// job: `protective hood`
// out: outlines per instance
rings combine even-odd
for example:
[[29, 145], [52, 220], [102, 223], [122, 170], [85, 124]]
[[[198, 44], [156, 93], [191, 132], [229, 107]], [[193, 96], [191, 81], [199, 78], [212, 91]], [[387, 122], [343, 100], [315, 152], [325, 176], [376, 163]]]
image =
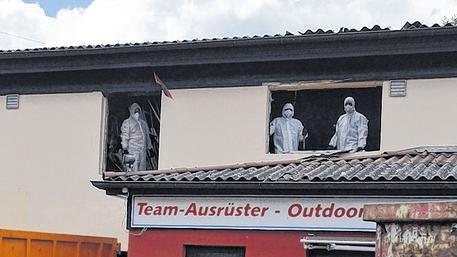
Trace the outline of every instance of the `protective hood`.
[[133, 115], [136, 109], [139, 109], [139, 113], [141, 118], [142, 116], [142, 110], [140, 106], [136, 103], [134, 103], [129, 107], [130, 117], [134, 118], [133, 117]]
[[351, 113], [355, 112], [356, 108], [355, 110], [355, 101], [353, 97], [346, 97], [344, 101], [344, 109], [346, 113]]
[[[294, 108], [292, 104], [291, 103], [287, 103], [283, 106], [282, 111], [282, 115], [284, 118], [292, 118], [294, 115]], [[291, 113], [290, 117], [288, 117], [287, 112], [290, 108], [291, 112]]]

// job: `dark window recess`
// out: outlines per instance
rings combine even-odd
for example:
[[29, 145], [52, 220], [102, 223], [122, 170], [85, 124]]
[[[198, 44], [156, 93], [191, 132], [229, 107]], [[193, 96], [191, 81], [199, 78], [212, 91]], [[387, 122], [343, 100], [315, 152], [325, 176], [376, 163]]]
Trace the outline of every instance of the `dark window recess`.
[[[273, 91], [272, 94], [271, 112], [270, 121], [277, 117], [282, 117], [282, 108], [285, 103], [292, 103], [295, 108], [294, 118], [299, 119], [303, 124], [308, 133], [308, 137], [305, 141], [306, 143], [305, 150], [326, 150], [335, 130], [335, 125], [340, 115], [344, 114], [343, 102], [346, 97], [350, 96], [354, 97], [356, 104], [356, 110], [364, 115], [369, 120], [368, 127], [369, 131], [365, 150], [370, 151], [379, 150], [380, 142], [382, 87], [374, 87], [372, 88], [361, 88], [327, 89], [311, 90], [289, 91]], [[273, 139], [271, 136], [270, 141], [270, 153], [274, 153]], [[302, 146], [300, 143], [300, 150]]]
[[309, 250], [307, 256], [310, 257], [374, 257], [376, 253], [372, 252], [350, 251], [338, 251], [318, 250]]
[[153, 148], [147, 152], [147, 170], [154, 170], [158, 167], [160, 116], [160, 95], [134, 96], [123, 94], [119, 94], [117, 95], [112, 95], [108, 97], [108, 125], [107, 138], [106, 171], [122, 171], [122, 151], [120, 133], [121, 135], [121, 126], [124, 120], [130, 117], [129, 108], [132, 103], [136, 103], [140, 105], [144, 114], [143, 118], [147, 123], [150, 129], [149, 134]]
[[245, 255], [245, 248], [243, 247], [225, 247], [205, 246], [185, 246], [185, 256], [188, 257], [244, 257]]

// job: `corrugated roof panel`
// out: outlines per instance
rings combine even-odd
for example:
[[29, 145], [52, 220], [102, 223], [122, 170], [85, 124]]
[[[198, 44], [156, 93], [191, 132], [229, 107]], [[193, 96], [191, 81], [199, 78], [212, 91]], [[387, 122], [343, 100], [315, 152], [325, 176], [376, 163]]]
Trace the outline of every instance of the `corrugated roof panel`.
[[[351, 29], [342, 27], [337, 33], [331, 30], [325, 30], [320, 28], [315, 31], [309, 30], [309, 29], [304, 32], [299, 32], [297, 34], [287, 31], [282, 35], [280, 34], [275, 34], [274, 36], [268, 35], [264, 35], [262, 36], [258, 35], [238, 37], [237, 36], [231, 37], [214, 38], [210, 39], [205, 38], [201, 39], [165, 41], [160, 41], [136, 43], [124, 43], [88, 45], [51, 47], [47, 47], [30, 49], [4, 50], [0, 50], [0, 54], [5, 54], [27, 52], [41, 52], [64, 51], [76, 51], [106, 48], [120, 48], [144, 46], [170, 45], [179, 44], [192, 44], [201, 42], [222, 41], [245, 40], [255, 40], [263, 38], [294, 37], [304, 36], [308, 37], [326, 35], [352, 33], [361, 33], [384, 32], [392, 31], [388, 28], [382, 28], [378, 25], [374, 25], [371, 29], [365, 26], [358, 30], [351, 28]], [[430, 27], [429, 27], [417, 21], [413, 23], [406, 22], [404, 26], [400, 30], [436, 29], [441, 28], [456, 28], [451, 24], [447, 24], [443, 26], [436, 24]]]
[[418, 178], [423, 172], [426, 168], [427, 166], [425, 164], [421, 163], [419, 164], [414, 167], [412, 167], [412, 169], [410, 173], [410, 176], [413, 178]]
[[271, 169], [270, 168], [269, 166], [266, 166], [259, 169], [259, 168], [250, 169], [248, 170], [250, 171], [245, 174], [243, 174], [243, 178], [248, 181], [253, 179], [254, 178], [259, 174], [263, 172], [268, 171], [274, 172], [276, 170], [281, 168], [279, 167], [275, 167]]
[[297, 166], [294, 164], [292, 164], [285, 167], [286, 168], [279, 169], [276, 171], [271, 172], [268, 176], [268, 179], [272, 181], [276, 181], [282, 177], [283, 177], [284, 174], [289, 173], [296, 169]]
[[367, 165], [364, 170], [366, 175], [365, 178], [366, 179], [374, 180], [378, 180], [380, 176], [380, 172], [377, 171], [378, 167], [372, 163], [368, 165]]
[[207, 175], [207, 172], [205, 171], [198, 171], [192, 174], [194, 174], [194, 179], [200, 180], [204, 179]]
[[[257, 180], [261, 181], [265, 181], [271, 172], [275, 172], [270, 169], [265, 169], [260, 172], [256, 172], [256, 175], [254, 176]], [[278, 165], [277, 170], [275, 171], [280, 170], [284, 168], [283, 165]]]
[[440, 178], [441, 180], [445, 180], [449, 178], [455, 178], [454, 174], [450, 173], [452, 172], [452, 165], [451, 165], [448, 163], [441, 166], [442, 167], [438, 170], [437, 174]]
[[450, 165], [449, 168], [449, 172], [448, 170], [449, 177], [452, 177], [456, 179], [457, 181], [457, 165]]
[[235, 175], [236, 176], [239, 177], [244, 175], [242, 174], [245, 174], [250, 172], [249, 169], [239, 168], [238, 169], [228, 170], [222, 174], [219, 175], [219, 179], [220, 178], [223, 180], [233, 179]]
[[451, 153], [449, 147], [440, 152], [436, 148], [433, 152], [425, 151], [412, 151], [381, 154], [377, 156], [344, 158], [330, 156], [326, 158], [311, 158], [298, 161], [283, 162], [269, 165], [236, 166], [220, 170], [212, 169], [192, 171], [174, 172], [159, 174], [147, 174], [139, 175], [132, 173], [123, 173], [105, 178], [114, 181], [149, 181], [153, 182], [168, 181], [216, 181], [256, 181], [260, 182], [269, 181], [360, 181], [408, 181], [431, 180], [457, 180], [457, 151]]
[[427, 165], [427, 166], [423, 171], [420, 176], [428, 180], [432, 180], [434, 177], [439, 171], [440, 166], [439, 166], [435, 164], [430, 164], [432, 165]]
[[230, 171], [232, 169], [226, 169], [222, 170], [213, 170], [208, 174], [208, 178], [211, 180], [215, 180], [221, 175], [225, 173]]
[[331, 176], [329, 176], [329, 179], [336, 180], [345, 180], [346, 178], [346, 173], [352, 166], [346, 163], [346, 164], [341, 163], [341, 161], [337, 164], [339, 168], [335, 170]]

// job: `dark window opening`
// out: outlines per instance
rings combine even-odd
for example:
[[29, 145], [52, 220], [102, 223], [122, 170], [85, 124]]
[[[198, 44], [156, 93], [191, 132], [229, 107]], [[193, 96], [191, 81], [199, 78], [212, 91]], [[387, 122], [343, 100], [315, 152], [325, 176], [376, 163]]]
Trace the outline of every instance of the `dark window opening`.
[[116, 95], [108, 96], [108, 109], [106, 153], [105, 171], [126, 171], [123, 160], [124, 160], [124, 156], [127, 152], [122, 150], [121, 141], [121, 127], [124, 121], [130, 117], [131, 115], [129, 108], [133, 103], [137, 103], [140, 107], [142, 112], [140, 119], [145, 121], [149, 130], [147, 133], [150, 140], [150, 148], [146, 152], [146, 170], [155, 170], [158, 168], [160, 117], [161, 97], [159, 94], [155, 95], [141, 96], [134, 96], [123, 94]]
[[[368, 125], [368, 135], [365, 150], [368, 151], [379, 150], [380, 146], [380, 139], [382, 92], [382, 87], [373, 87], [369, 88], [353, 88], [302, 90], [296, 91], [272, 91], [271, 96], [272, 96], [270, 121], [277, 117], [282, 117], [282, 107], [287, 103], [292, 103], [294, 107], [294, 117], [302, 122], [309, 136], [305, 140], [305, 150], [326, 150], [332, 137], [335, 132], [335, 125], [338, 119], [344, 112], [344, 99], [350, 96], [354, 98], [356, 111], [363, 114], [369, 120]], [[269, 149], [270, 153], [275, 153], [272, 135], [269, 141]], [[298, 150], [303, 150], [301, 142]]]
[[371, 252], [353, 251], [340, 251], [338, 250], [334, 251], [330, 251], [322, 249], [317, 249], [315, 250], [308, 250], [308, 252], [307, 256], [312, 257], [373, 257], [375, 256], [375, 252]]
[[235, 247], [203, 246], [185, 246], [185, 256], [188, 257], [244, 257], [245, 255], [245, 248], [243, 247]]

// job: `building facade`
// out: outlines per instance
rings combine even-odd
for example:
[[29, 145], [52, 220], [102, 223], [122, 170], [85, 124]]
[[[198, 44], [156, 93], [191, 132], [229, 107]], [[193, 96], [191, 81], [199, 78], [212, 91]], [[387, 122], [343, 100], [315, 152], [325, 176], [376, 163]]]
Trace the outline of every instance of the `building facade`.
[[[416, 22], [396, 31], [380, 28], [303, 33], [260, 37], [40, 49], [0, 52], [0, 92], [3, 148], [1, 154], [5, 168], [5, 184], [2, 188], [13, 211], [0, 214], [5, 228], [119, 237], [131, 256], [189, 256], [218, 253], [222, 256], [327, 256], [326, 245], [307, 243], [308, 250], [303, 250], [302, 238], [352, 239], [339, 246], [349, 246], [352, 241], [374, 239], [374, 225], [364, 224], [359, 215], [362, 204], [392, 201], [438, 200], [455, 197], [455, 153], [457, 121], [453, 117], [457, 109], [457, 61], [457, 28], [449, 26], [426, 27]], [[146, 171], [126, 173], [122, 171], [119, 130], [123, 121], [129, 117], [128, 108], [134, 101], [141, 106], [150, 129], [151, 148]], [[357, 110], [368, 117], [368, 136], [364, 152], [349, 153], [327, 149], [338, 118], [344, 112], [343, 99], [348, 96], [355, 97]], [[275, 154], [269, 123], [281, 114], [281, 109], [288, 101], [295, 106], [295, 117], [303, 123], [308, 135], [304, 148], [285, 154]], [[184, 214], [197, 215], [200, 206], [215, 207], [214, 214], [202, 219], [170, 218], [180, 204], [184, 204]], [[173, 99], [167, 98], [153, 82], [155, 72], [170, 89]], [[158, 203], [167, 203], [168, 216], [159, 219]], [[111, 196], [107, 197], [90, 185], [90, 181]], [[223, 217], [223, 212], [232, 210], [236, 218]], [[7, 103], [13, 103], [18, 98], [20, 103], [7, 110]], [[361, 257], [372, 252], [358, 251]]]

